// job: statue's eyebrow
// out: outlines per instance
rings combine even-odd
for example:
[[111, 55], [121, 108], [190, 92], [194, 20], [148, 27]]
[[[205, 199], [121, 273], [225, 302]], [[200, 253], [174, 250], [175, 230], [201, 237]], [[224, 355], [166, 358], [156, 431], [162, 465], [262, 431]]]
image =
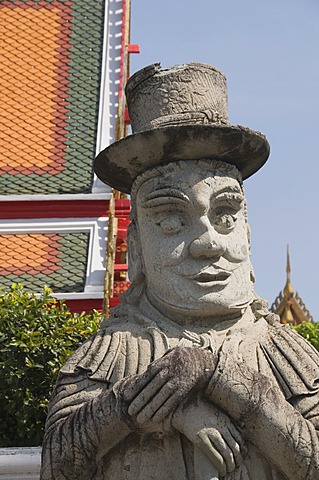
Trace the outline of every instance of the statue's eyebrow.
[[164, 187], [153, 191], [146, 195], [143, 201], [143, 207], [149, 208], [150, 207], [155, 207], [161, 205], [179, 202], [182, 202], [186, 204], [190, 203], [190, 199], [186, 194], [179, 190], [172, 187]]
[[235, 201], [241, 204], [244, 200], [244, 195], [240, 188], [239, 187], [231, 186], [233, 187], [228, 186], [220, 190], [213, 195], [213, 199], [214, 201], [218, 200], [227, 199]]

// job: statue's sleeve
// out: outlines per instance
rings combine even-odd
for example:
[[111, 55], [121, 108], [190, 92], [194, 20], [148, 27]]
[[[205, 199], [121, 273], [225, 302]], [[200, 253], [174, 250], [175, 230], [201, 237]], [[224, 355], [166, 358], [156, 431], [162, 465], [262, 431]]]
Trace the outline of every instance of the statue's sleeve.
[[[89, 370], [85, 369], [85, 364], [92, 366], [98, 358], [106, 364], [114, 366], [118, 352], [121, 346], [118, 338], [111, 340], [105, 335], [98, 335], [84, 344], [66, 364], [61, 371], [53, 396], [50, 403], [45, 435], [43, 446], [41, 480], [89, 480], [93, 478], [97, 471], [101, 458], [132, 431], [123, 417], [116, 394], [116, 388], [111, 389], [111, 383], [107, 381], [107, 371], [100, 372], [100, 380], [105, 373], [104, 381], [93, 379], [89, 376], [94, 376], [94, 366]], [[101, 349], [96, 346], [102, 347], [104, 354], [100, 355]], [[96, 371], [100, 366], [96, 364]]]
[[270, 327], [271, 333], [267, 341], [261, 346], [262, 354], [270, 366], [272, 377], [259, 372], [242, 361], [237, 361], [229, 356], [221, 354], [220, 361], [212, 378], [207, 392], [210, 399], [227, 413], [240, 428], [245, 439], [255, 445], [266, 459], [288, 478], [296, 480], [317, 480], [319, 476], [319, 355], [307, 342], [294, 332], [288, 329]]

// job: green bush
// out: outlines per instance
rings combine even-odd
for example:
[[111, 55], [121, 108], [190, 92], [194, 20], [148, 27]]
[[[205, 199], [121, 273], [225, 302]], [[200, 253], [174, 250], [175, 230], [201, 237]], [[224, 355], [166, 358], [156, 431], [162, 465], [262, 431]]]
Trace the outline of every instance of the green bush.
[[68, 356], [87, 338], [98, 330], [101, 316], [98, 312], [75, 314], [71, 313], [65, 303], [51, 297], [51, 290], [46, 287], [40, 297], [24, 290], [21, 284], [14, 284], [9, 292], [0, 293], [0, 447], [41, 445], [42, 441], [48, 402], [60, 368], [65, 362]]
[[293, 327], [296, 331], [306, 339], [319, 351], [319, 323], [316, 323], [304, 322], [294, 327]]

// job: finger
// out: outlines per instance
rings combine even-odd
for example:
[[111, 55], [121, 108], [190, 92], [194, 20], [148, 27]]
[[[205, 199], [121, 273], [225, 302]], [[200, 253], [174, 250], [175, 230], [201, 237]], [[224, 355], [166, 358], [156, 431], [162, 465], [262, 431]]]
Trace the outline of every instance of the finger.
[[152, 365], [148, 368], [146, 372], [141, 375], [137, 375], [130, 379], [124, 389], [123, 396], [126, 401], [130, 401], [134, 399], [140, 392], [157, 374], [160, 370], [160, 368]]
[[[239, 448], [239, 450], [240, 455], [238, 458], [239, 464], [242, 463], [243, 457], [245, 454], [247, 450], [246, 444], [245, 443], [236, 427], [232, 426], [232, 428], [228, 427], [229, 433], [229, 437], [225, 438], [227, 442], [230, 446], [233, 445], [231, 438], [232, 439], [236, 441]], [[237, 458], [237, 447], [234, 453], [236, 464], [238, 467]]]
[[[222, 436], [216, 429], [209, 429], [206, 433], [208, 438], [210, 442], [216, 450], [222, 457], [226, 466], [226, 473], [230, 473], [236, 468], [236, 464], [233, 451], [230, 447], [226, 441], [224, 437], [224, 431]], [[233, 448], [238, 449], [239, 452], [239, 447], [236, 441], [234, 445], [233, 443]]]
[[240, 444], [241, 443], [243, 443], [242, 438], [242, 437], [239, 431], [234, 425], [235, 424], [229, 424], [231, 425], [227, 426], [228, 429], [233, 438]]
[[150, 379], [148, 374], [143, 376], [134, 376], [134, 378], [130, 378], [126, 384], [124, 386], [123, 392], [123, 396], [124, 400], [128, 401], [128, 402], [134, 399], [145, 386], [150, 382], [151, 378]]
[[243, 453], [245, 450], [245, 445], [238, 431], [235, 428], [235, 427], [230, 430], [228, 429], [223, 431], [222, 439], [225, 441], [232, 453], [233, 458], [235, 462], [235, 466], [237, 467], [242, 464], [243, 460]]
[[225, 435], [225, 439], [230, 448], [232, 452], [233, 458], [235, 462], [235, 466], [237, 467], [242, 464], [243, 460], [243, 456], [242, 453], [243, 451], [239, 443], [230, 435]]
[[219, 473], [222, 477], [226, 475], [227, 471], [227, 467], [222, 455], [218, 451], [211, 442], [204, 430], [197, 433], [197, 444], [207, 456], [210, 460], [213, 465], [215, 466]]
[[140, 412], [137, 417], [137, 423], [143, 423], [152, 419], [155, 422], [160, 422], [165, 418], [166, 414], [165, 411], [162, 415], [161, 413], [167, 401], [172, 394], [172, 390], [166, 384], [165, 386], [158, 391], [158, 392]]
[[159, 408], [155, 414], [154, 413], [153, 419], [155, 422], [159, 422], [164, 420], [167, 416], [173, 412], [181, 402], [182, 398], [180, 392], [176, 391], [173, 391], [171, 387], [167, 390], [171, 393], [165, 397], [168, 399], [163, 404], [160, 409]]
[[137, 395], [132, 401], [128, 409], [128, 413], [133, 416], [138, 414], [153, 398], [158, 392], [162, 389], [163, 385], [167, 380], [163, 379], [164, 375], [157, 375], [153, 378], [149, 378], [149, 382], [144, 387]]

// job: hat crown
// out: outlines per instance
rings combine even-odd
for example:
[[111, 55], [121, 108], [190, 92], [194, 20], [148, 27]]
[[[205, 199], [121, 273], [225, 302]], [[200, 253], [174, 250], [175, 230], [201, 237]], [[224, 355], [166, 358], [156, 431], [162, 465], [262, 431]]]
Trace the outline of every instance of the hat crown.
[[183, 125], [202, 124], [228, 124], [228, 101], [226, 79], [223, 73], [216, 68], [207, 64], [195, 63], [174, 66], [169, 68], [161, 68], [158, 62], [139, 71], [130, 78], [126, 87], [126, 94], [133, 134], [162, 127]]

